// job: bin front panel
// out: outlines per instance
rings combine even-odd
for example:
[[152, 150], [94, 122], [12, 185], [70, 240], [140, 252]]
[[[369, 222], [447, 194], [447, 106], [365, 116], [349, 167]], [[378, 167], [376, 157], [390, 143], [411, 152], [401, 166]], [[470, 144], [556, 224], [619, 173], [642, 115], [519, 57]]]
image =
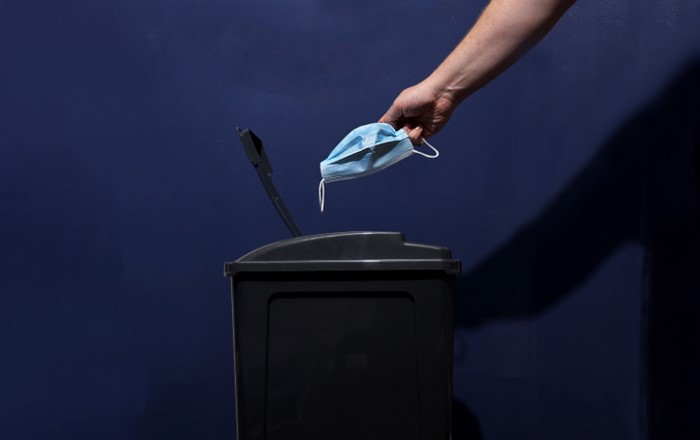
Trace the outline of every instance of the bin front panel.
[[451, 396], [452, 322], [452, 278], [439, 271], [423, 273], [393, 271], [384, 273], [240, 274], [233, 279], [233, 295], [237, 377], [237, 404], [239, 440], [323, 439], [332, 438], [341, 440], [444, 439], [449, 438], [449, 412]]

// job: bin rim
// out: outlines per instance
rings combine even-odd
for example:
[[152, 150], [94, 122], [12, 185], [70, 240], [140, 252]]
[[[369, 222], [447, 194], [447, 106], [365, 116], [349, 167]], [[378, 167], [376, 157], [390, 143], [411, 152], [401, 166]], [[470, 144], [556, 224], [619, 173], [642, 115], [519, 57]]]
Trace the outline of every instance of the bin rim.
[[442, 271], [448, 274], [458, 274], [461, 268], [460, 261], [452, 258], [451, 251], [445, 247], [406, 242], [403, 232], [349, 231], [303, 236], [274, 242], [253, 250], [234, 261], [225, 263], [223, 276], [232, 277], [241, 272], [316, 272], [339, 271]]

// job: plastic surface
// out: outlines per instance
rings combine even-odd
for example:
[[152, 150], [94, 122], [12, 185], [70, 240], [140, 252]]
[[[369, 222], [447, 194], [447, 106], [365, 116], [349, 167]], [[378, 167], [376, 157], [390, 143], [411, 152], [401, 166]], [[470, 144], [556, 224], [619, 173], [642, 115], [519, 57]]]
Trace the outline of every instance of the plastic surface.
[[348, 232], [293, 238], [264, 246], [225, 266], [226, 275], [232, 278], [237, 426], [237, 440], [449, 440], [451, 425], [452, 339], [452, 309], [455, 275], [459, 270], [459, 263], [446, 248], [405, 242], [401, 233], [371, 232]]
[[251, 252], [231, 263], [226, 263], [224, 270], [226, 276], [232, 276], [241, 271], [259, 272], [270, 271], [323, 271], [368, 270], [372, 271], [383, 270], [439, 270], [453, 275], [460, 271], [460, 261], [452, 259], [450, 250], [446, 248], [406, 242], [403, 234], [394, 232], [343, 232], [300, 237], [273, 243]]
[[258, 137], [249, 129], [240, 129], [239, 127], [238, 131], [241, 142], [248, 157], [254, 166], [259, 177], [269, 197], [283, 221], [293, 236], [298, 237], [303, 235], [301, 230], [294, 220], [283, 201], [273, 182], [272, 175], [273, 170], [263, 146], [262, 140]]

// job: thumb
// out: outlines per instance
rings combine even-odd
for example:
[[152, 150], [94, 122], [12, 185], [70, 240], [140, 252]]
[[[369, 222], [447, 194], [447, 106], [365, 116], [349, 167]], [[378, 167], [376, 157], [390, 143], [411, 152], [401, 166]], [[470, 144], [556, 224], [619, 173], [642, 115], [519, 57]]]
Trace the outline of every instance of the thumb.
[[397, 129], [397, 123], [402, 116], [402, 112], [399, 106], [394, 102], [384, 115], [380, 118], [378, 122], [386, 123], [390, 123], [392, 125]]

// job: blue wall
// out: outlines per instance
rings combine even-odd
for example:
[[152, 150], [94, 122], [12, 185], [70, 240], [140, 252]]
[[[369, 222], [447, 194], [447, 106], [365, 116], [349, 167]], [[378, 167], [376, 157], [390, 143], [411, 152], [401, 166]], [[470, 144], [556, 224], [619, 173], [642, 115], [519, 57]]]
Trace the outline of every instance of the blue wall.
[[[688, 245], [696, 217], [698, 96], [696, 56], [700, 53], [700, 3], [696, 0], [579, 2], [548, 37], [521, 62], [463, 104], [443, 131], [431, 140], [443, 153], [436, 162], [414, 157], [379, 175], [328, 185], [325, 214], [317, 206], [318, 163], [352, 127], [377, 120], [400, 90], [424, 78], [460, 39], [484, 4], [452, 0], [394, 1], [75, 0], [71, 2], [4, 0], [0, 5], [0, 373], [0, 437], [4, 439], [75, 438], [132, 439], [234, 438], [234, 417], [229, 289], [221, 265], [260, 245], [288, 237], [235, 138], [235, 126], [251, 127], [265, 142], [281, 192], [305, 233], [351, 230], [402, 230], [410, 241], [449, 246], [465, 267], [459, 284], [455, 357], [456, 431], [487, 439], [639, 439], [650, 413], [661, 431], [698, 416], [697, 402], [684, 394], [693, 368], [677, 371], [665, 360], [685, 355], [691, 366], [699, 357], [683, 343], [700, 335], [689, 310], [697, 309], [697, 246]], [[655, 291], [678, 297], [647, 313]], [[648, 392], [660, 398], [661, 409], [645, 404]], [[687, 319], [671, 330], [680, 310]]]

